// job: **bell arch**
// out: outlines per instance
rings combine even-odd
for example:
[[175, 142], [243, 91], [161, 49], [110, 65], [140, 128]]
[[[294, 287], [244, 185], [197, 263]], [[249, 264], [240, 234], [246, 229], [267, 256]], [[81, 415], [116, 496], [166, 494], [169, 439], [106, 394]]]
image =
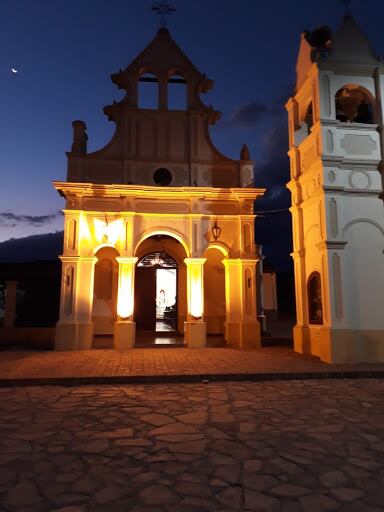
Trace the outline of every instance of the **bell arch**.
[[366, 88], [358, 84], [349, 83], [340, 88], [336, 93], [334, 98], [335, 104], [336, 119], [342, 122], [349, 122], [370, 124], [374, 122], [375, 112], [375, 98]]
[[139, 74], [137, 86], [137, 100], [138, 108], [142, 109], [159, 110], [159, 80], [157, 75], [152, 69], [143, 68]]
[[171, 70], [168, 75], [167, 92], [167, 100], [168, 98], [167, 106], [168, 110], [180, 110], [187, 111], [189, 102], [188, 91], [188, 84], [185, 78], [181, 72], [176, 70]]

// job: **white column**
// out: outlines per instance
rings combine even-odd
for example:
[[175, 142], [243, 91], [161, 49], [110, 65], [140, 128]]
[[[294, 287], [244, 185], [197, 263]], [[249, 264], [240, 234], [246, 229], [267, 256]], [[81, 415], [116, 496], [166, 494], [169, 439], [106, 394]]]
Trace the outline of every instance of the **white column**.
[[134, 347], [135, 341], [135, 322], [133, 321], [134, 303], [134, 292], [135, 270], [136, 263], [139, 259], [136, 257], [116, 257], [119, 264], [119, 273], [118, 292], [117, 309], [118, 319], [114, 327], [114, 345], [116, 349], [129, 349]]
[[94, 279], [94, 269], [97, 258], [93, 257], [69, 256], [62, 256], [62, 274], [61, 293], [60, 318], [55, 331], [55, 350], [73, 350], [88, 349], [92, 348], [93, 334], [92, 309], [93, 305]]
[[204, 265], [206, 258], [186, 258], [184, 261], [187, 267], [187, 297], [188, 315], [184, 327], [185, 343], [191, 348], [198, 348], [206, 346], [206, 323], [204, 320]]
[[257, 308], [257, 315], [262, 331], [265, 332], [267, 331], [267, 321], [264, 310], [264, 288], [263, 265], [263, 261], [265, 258], [262, 254], [262, 245], [256, 245], [256, 252], [259, 258], [258, 264], [256, 268], [256, 286]]
[[16, 312], [17, 291], [17, 287], [18, 281], [6, 281], [6, 298], [5, 307], [4, 328], [11, 328], [15, 326]]
[[228, 346], [243, 348], [254, 348], [259, 347], [261, 342], [260, 331], [260, 325], [257, 319], [256, 288], [256, 266], [258, 259], [242, 259], [224, 259], [226, 288], [226, 321], [225, 325], [226, 339]]

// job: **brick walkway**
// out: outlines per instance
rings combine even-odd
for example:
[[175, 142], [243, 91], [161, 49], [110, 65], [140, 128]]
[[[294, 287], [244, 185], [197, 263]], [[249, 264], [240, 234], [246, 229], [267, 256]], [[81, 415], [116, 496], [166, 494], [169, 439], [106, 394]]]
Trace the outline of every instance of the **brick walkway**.
[[243, 379], [258, 380], [282, 378], [310, 378], [354, 376], [384, 376], [384, 364], [367, 364], [333, 365], [321, 362], [316, 358], [297, 354], [291, 349], [280, 347], [271, 347], [250, 351], [245, 351], [223, 348], [189, 349], [184, 348], [138, 349], [129, 351], [97, 350], [69, 352], [31, 351], [18, 351], [0, 352], [0, 385], [23, 384], [64, 383], [68, 381], [75, 383], [129, 382], [198, 381], [206, 377], [212, 380], [239, 380]]

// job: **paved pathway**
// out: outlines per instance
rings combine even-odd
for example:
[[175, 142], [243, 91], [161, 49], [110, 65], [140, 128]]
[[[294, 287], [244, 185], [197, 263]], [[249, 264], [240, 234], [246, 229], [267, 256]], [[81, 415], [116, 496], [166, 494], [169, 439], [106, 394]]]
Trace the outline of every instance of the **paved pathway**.
[[148, 381], [182, 379], [199, 380], [205, 376], [215, 376], [222, 379], [226, 376], [238, 379], [242, 377], [265, 378], [272, 378], [278, 374], [283, 376], [287, 374], [305, 376], [305, 374], [336, 374], [342, 372], [380, 372], [375, 374], [384, 376], [384, 364], [329, 365], [314, 357], [299, 355], [291, 349], [283, 347], [267, 347], [259, 350], [245, 351], [223, 348], [190, 349], [184, 348], [167, 348], [139, 349], [122, 351], [110, 350], [96, 350], [65, 352], [43, 351], [8, 351], [0, 352], [0, 384], [4, 385], [10, 380], [25, 382], [29, 379], [40, 379], [35, 383], [42, 383], [45, 379], [52, 383], [65, 379], [88, 379], [94, 382], [107, 380], [111, 377], [128, 381]]
[[10, 512], [129, 512], [239, 512], [243, 511], [276, 512], [382, 512], [384, 508], [384, 381], [377, 379], [321, 380], [266, 382], [234, 382], [218, 383], [68, 387], [54, 386], [0, 389], [0, 510]]

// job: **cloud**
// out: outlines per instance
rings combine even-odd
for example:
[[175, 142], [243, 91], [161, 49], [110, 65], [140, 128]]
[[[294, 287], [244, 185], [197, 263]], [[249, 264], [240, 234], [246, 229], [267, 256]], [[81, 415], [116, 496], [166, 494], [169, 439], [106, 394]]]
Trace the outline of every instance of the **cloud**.
[[24, 224], [29, 225], [36, 227], [41, 227], [51, 222], [63, 214], [62, 213], [61, 210], [51, 214], [41, 215], [26, 215], [14, 213], [9, 211], [7, 212], [0, 212], [0, 225], [4, 227], [15, 227], [20, 224]]
[[236, 107], [231, 117], [231, 121], [245, 126], [253, 126], [259, 122], [271, 109], [265, 104], [254, 102], [249, 103], [240, 105]]
[[264, 197], [256, 201], [255, 210], [259, 212], [268, 212], [272, 210], [280, 210], [273, 213], [264, 213], [256, 219], [255, 231], [257, 243], [263, 245], [263, 252], [269, 265], [278, 270], [292, 271], [292, 263], [289, 255], [292, 250], [292, 240], [291, 215], [288, 209], [291, 203], [290, 198], [290, 193], [285, 187], [290, 178], [290, 167], [288, 155], [288, 130], [285, 113], [281, 113], [275, 120], [274, 124], [266, 134], [263, 141], [264, 150], [262, 161], [255, 165], [255, 186], [267, 189]]
[[288, 128], [284, 117], [279, 117], [276, 124], [267, 132], [264, 138], [264, 150], [263, 161], [255, 166], [255, 182], [257, 187], [264, 187], [268, 189], [266, 196], [270, 201], [279, 199], [279, 197], [288, 197], [285, 186], [290, 178], [290, 168], [289, 159], [287, 154], [288, 148]]

